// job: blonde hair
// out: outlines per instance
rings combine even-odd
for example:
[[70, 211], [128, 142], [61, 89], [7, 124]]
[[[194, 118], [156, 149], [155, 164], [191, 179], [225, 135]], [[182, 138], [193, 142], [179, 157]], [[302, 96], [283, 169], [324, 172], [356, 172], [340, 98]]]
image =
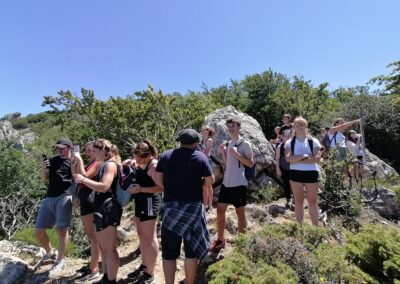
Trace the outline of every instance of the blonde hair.
[[304, 125], [306, 128], [305, 130], [306, 136], [310, 136], [308, 129], [308, 123], [306, 119], [301, 116], [299, 116], [295, 118], [293, 122], [292, 132], [292, 136], [294, 137], [296, 136], [296, 132], [294, 127], [295, 127], [296, 124]]
[[214, 136], [215, 132], [215, 129], [213, 127], [209, 126], [205, 126], [207, 125], [203, 126], [201, 130], [207, 130], [208, 132], [208, 134], [210, 138]]
[[120, 156], [118, 147], [110, 142], [109, 140], [103, 139], [98, 139], [93, 143], [93, 147], [102, 150], [104, 150], [106, 155], [106, 160], [113, 161], [117, 163], [117, 164], [121, 164], [121, 158]]

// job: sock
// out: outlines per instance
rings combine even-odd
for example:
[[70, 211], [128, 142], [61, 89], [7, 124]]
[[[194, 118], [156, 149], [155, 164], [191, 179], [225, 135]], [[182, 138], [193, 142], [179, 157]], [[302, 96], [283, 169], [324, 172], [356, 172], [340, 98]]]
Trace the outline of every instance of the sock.
[[108, 280], [107, 278], [107, 283], [114, 284], [118, 283], [116, 281], [116, 279], [112, 280]]
[[103, 280], [107, 281], [108, 279], [107, 273], [104, 273], [102, 279]]

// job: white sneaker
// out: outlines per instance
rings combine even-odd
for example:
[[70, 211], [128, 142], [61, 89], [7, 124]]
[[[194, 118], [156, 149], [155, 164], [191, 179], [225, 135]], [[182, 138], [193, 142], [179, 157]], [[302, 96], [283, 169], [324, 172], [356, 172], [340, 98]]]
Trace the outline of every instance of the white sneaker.
[[42, 258], [41, 257], [41, 262], [55, 262], [57, 258], [57, 250], [53, 250], [50, 254], [44, 254]]
[[60, 272], [61, 272], [65, 265], [65, 259], [63, 259], [59, 261], [56, 261], [52, 268], [49, 271], [49, 276], [53, 276], [59, 273]]

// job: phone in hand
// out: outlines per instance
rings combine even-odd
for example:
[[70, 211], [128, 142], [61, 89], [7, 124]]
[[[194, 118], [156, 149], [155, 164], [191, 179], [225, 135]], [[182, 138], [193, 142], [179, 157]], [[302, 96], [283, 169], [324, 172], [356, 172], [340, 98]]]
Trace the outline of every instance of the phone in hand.
[[80, 148], [79, 145], [73, 145], [73, 152], [75, 153], [79, 153], [80, 152]]
[[49, 159], [48, 159], [46, 154], [42, 154], [42, 159], [44, 163], [46, 169], [49, 169], [50, 167], [50, 163]]

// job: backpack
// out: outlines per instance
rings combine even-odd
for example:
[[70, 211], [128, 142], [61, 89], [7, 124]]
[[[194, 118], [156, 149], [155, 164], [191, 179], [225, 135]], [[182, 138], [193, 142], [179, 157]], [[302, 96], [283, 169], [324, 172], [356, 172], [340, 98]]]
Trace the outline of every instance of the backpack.
[[321, 143], [324, 148], [326, 152], [328, 152], [332, 141], [335, 140], [335, 145], [336, 143], [336, 138], [337, 132], [335, 132], [335, 133], [332, 138], [333, 139], [329, 139], [329, 137], [328, 133], [326, 134], [321, 142]]
[[[256, 174], [256, 164], [254, 161], [254, 165], [252, 167], [248, 167], [244, 165], [243, 165], [245, 169], [244, 173], [247, 180], [249, 181], [255, 178]], [[243, 139], [239, 139], [235, 144], [234, 147], [238, 147], [246, 140], [242, 138]], [[239, 168], [241, 164], [239, 160], [238, 163]], [[229, 143], [226, 143], [226, 145], [227, 147]]]
[[[117, 187], [116, 192], [116, 196], [114, 196], [117, 202], [121, 207], [125, 207], [130, 202], [131, 198], [131, 194], [127, 192], [127, 188], [133, 183], [136, 181], [136, 170], [132, 167], [128, 165], [123, 165], [121, 166], [117, 165], [118, 169], [117, 173], [118, 179]], [[100, 170], [99, 176], [99, 180], [101, 180], [102, 176], [103, 176], [105, 167], [104, 163], [102, 167]]]
[[[293, 156], [294, 154], [294, 150], [296, 138], [295, 135], [292, 139], [290, 145], [291, 143], [291, 150]], [[313, 140], [311, 138], [307, 138], [308, 142], [311, 152], [312, 155], [313, 152]]]

